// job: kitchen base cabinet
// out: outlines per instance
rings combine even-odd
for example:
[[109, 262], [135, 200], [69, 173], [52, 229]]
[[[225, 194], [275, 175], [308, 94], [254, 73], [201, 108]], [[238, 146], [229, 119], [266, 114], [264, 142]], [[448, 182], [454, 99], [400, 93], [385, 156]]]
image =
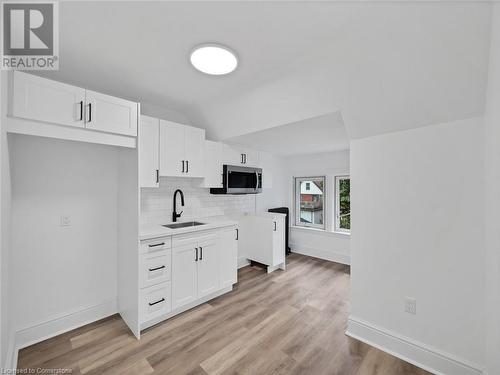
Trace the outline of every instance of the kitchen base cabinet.
[[141, 241], [140, 248], [140, 292], [139, 311], [141, 329], [144, 329], [216, 297], [232, 290], [233, 284], [237, 282], [238, 229], [234, 225], [220, 228]]
[[240, 221], [240, 235], [239, 246], [241, 247], [242, 253], [247, 255], [247, 259], [266, 265], [268, 273], [278, 269], [285, 270], [285, 221], [286, 215], [278, 213], [265, 213], [257, 215], [246, 215]]
[[198, 243], [199, 257], [197, 265], [198, 269], [197, 272], [198, 276], [197, 283], [198, 298], [204, 297], [214, 292], [219, 289], [220, 280], [219, 267], [219, 263], [222, 257], [220, 242], [218, 244], [215, 238], [203, 240]]
[[221, 245], [219, 250], [221, 255], [219, 264], [220, 280], [220, 286], [223, 288], [229, 286], [231, 286], [237, 282], [237, 266], [239, 228], [230, 228], [228, 229], [221, 230], [220, 235], [220, 241]]
[[143, 290], [141, 294], [139, 312], [140, 321], [147, 321], [166, 314], [171, 311], [171, 286], [169, 281]]
[[197, 298], [197, 270], [195, 242], [174, 247], [172, 253], [172, 271], [173, 289], [172, 293], [173, 301], [173, 309], [177, 308], [187, 304], [193, 301]]

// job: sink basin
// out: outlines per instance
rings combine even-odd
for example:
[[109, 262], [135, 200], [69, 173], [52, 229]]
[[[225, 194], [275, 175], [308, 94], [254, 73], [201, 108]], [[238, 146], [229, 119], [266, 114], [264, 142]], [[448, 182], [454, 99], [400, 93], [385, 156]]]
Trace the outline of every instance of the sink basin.
[[164, 225], [163, 226], [171, 229], [175, 229], [187, 227], [192, 227], [201, 225], [205, 225], [205, 223], [197, 222], [198, 221], [194, 221], [190, 222], [183, 222], [170, 224]]

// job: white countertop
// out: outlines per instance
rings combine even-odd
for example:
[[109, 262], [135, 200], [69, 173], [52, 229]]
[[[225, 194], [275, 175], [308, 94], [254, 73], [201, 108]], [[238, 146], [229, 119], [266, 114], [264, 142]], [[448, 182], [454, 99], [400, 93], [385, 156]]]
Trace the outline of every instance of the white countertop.
[[[206, 223], [203, 225], [193, 226], [175, 229], [171, 229], [158, 224], [145, 224], [141, 225], [139, 232], [140, 241], [149, 239], [167, 236], [182, 234], [224, 227], [238, 225], [238, 221], [236, 217], [220, 216], [215, 216], [213, 217], [193, 219], [199, 222]], [[182, 220], [177, 222], [179, 223], [184, 221]], [[168, 225], [173, 223], [164, 223]], [[193, 220], [183, 220], [186, 221], [193, 221]]]

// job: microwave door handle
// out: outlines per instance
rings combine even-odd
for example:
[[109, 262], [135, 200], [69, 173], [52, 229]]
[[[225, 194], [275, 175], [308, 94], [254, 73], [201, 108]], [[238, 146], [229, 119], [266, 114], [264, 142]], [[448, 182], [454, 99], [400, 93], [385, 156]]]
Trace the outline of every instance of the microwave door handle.
[[255, 190], [258, 190], [259, 178], [258, 173], [259, 172], [255, 171], [256, 179], [256, 185]]

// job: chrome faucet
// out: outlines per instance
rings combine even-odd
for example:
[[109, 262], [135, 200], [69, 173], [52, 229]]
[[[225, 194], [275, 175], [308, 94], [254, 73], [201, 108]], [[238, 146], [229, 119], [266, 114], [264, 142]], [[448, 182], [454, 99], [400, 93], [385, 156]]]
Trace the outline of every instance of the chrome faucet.
[[184, 197], [183, 192], [179, 189], [178, 189], [174, 192], [173, 199], [173, 208], [172, 221], [175, 222], [177, 221], [177, 218], [179, 218], [183, 212], [182, 210], [180, 213], [178, 213], [176, 211], [176, 199], [177, 193], [180, 193], [181, 199], [181, 206], [184, 206]]

